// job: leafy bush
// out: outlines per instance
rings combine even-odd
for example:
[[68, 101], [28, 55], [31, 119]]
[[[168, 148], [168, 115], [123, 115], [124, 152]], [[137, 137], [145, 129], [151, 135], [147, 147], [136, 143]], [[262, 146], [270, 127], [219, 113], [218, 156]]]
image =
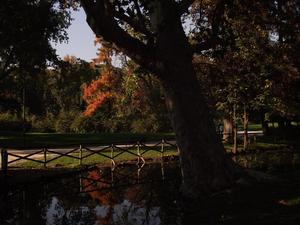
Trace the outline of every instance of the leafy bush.
[[71, 111], [67, 112], [61, 111], [57, 117], [55, 124], [55, 131], [59, 133], [68, 133], [72, 131], [71, 127], [74, 120], [80, 115], [79, 112], [75, 111]]
[[86, 131], [86, 125], [89, 121], [88, 117], [87, 117], [83, 115], [79, 115], [78, 117], [75, 117], [70, 127], [71, 131], [75, 133], [85, 133]]
[[98, 116], [96, 115], [89, 117], [79, 114], [74, 120], [72, 124], [71, 125], [71, 131], [75, 133], [97, 133], [105, 131], [105, 130], [102, 123], [103, 119], [99, 118], [99, 114]]
[[153, 133], [167, 130], [166, 126], [167, 126], [164, 122], [164, 120], [159, 120], [161, 119], [157, 118], [156, 114], [150, 114], [146, 117], [142, 118], [138, 118], [132, 121], [131, 126], [131, 131], [135, 133], [145, 133], [149, 132]]
[[31, 120], [31, 124], [32, 126], [31, 130], [37, 132], [44, 132], [48, 133], [55, 132], [55, 119], [53, 115], [51, 114], [41, 117], [42, 116], [32, 116], [30, 120]]

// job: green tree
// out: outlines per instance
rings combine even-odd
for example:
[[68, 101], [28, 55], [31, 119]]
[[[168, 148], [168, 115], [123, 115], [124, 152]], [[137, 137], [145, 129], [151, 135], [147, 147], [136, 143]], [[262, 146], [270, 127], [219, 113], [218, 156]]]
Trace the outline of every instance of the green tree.
[[[89, 63], [74, 56], [65, 56], [63, 60], [57, 63], [54, 69], [48, 69], [47, 72], [45, 86], [44, 88], [48, 99], [52, 99], [47, 106], [45, 106], [48, 110], [47, 111], [57, 114], [64, 111], [81, 111], [84, 109], [85, 105], [82, 99], [82, 85], [87, 82], [89, 82], [96, 77], [96, 72]], [[56, 106], [52, 105], [53, 101], [55, 102]], [[43, 100], [47, 103], [47, 98]]]
[[69, 4], [63, 5], [58, 5], [58, 1], [42, 0], [41, 1], [29, 0], [20, 1], [16, 0], [3, 0], [0, 9], [0, 86], [2, 91], [0, 95], [1, 100], [0, 107], [2, 111], [17, 111], [20, 115], [22, 110], [24, 118], [26, 107], [30, 105], [31, 109], [35, 112], [41, 111], [41, 102], [36, 101], [32, 101], [36, 96], [40, 89], [37, 85], [37, 80], [36, 76], [45, 69], [48, 64], [56, 60], [55, 50], [51, 46], [50, 41], [63, 41], [67, 39], [65, 30], [70, 24]]
[[46, 65], [47, 61], [52, 61], [56, 59], [55, 51], [52, 47], [50, 41], [62, 41], [66, 40], [66, 33], [65, 29], [70, 25], [70, 16], [68, 10], [64, 7], [57, 7], [57, 1], [41, 0], [42, 1], [28, 0], [21, 1], [15, 0], [4, 0], [0, 7], [0, 76], [1, 80], [6, 77], [16, 68], [30, 72]]
[[[244, 148], [247, 148], [248, 141], [247, 130], [249, 118], [249, 114], [278, 114], [280, 109], [280, 115], [285, 115], [288, 117], [298, 114], [296, 112], [298, 95], [295, 87], [299, 81], [299, 74], [295, 68], [294, 60], [291, 55], [295, 56], [295, 52], [287, 50], [294, 46], [286, 40], [284, 44], [278, 40], [274, 40], [274, 36], [279, 36], [273, 24], [280, 24], [284, 27], [282, 23], [286, 18], [282, 15], [278, 15], [282, 7], [292, 15], [296, 13], [291, 7], [295, 6], [292, 2], [286, 3], [279, 7], [275, 1], [266, 1], [262, 2], [252, 1], [247, 2], [239, 1], [235, 1], [226, 9], [221, 32], [219, 36], [221, 44], [211, 51], [207, 51], [205, 60], [200, 60], [196, 66], [197, 70], [200, 71], [202, 81], [207, 81], [211, 89], [210, 94], [214, 100], [218, 110], [223, 111], [223, 116], [230, 117], [228, 121], [235, 121], [235, 147], [236, 145], [236, 122], [241, 120], [244, 125]], [[290, 18], [288, 24], [291, 24], [293, 20]], [[290, 26], [290, 34], [294, 34]], [[202, 65], [208, 65], [209, 73], [207, 73], [207, 66]], [[264, 123], [264, 116], [262, 116], [262, 122]], [[198, 38], [196, 35], [192, 38]], [[289, 96], [287, 99], [283, 96]]]

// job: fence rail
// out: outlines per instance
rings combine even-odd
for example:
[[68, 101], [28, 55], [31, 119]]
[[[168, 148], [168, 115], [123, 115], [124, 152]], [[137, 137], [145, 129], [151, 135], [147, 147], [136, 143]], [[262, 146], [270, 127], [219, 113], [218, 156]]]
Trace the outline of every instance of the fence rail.
[[95, 155], [103, 157], [111, 161], [112, 168], [116, 167], [118, 157], [126, 153], [126, 154], [130, 155], [137, 160], [137, 164], [141, 167], [143, 167], [146, 161], [144, 155], [150, 151], [158, 152], [162, 161], [167, 147], [171, 147], [179, 151], [178, 146], [170, 141], [162, 140], [156, 143], [147, 144], [139, 141], [135, 143], [118, 145], [114, 144], [103, 146], [94, 147], [92, 148], [87, 146], [81, 145], [77, 147], [70, 149], [54, 149], [44, 148], [37, 150], [27, 150], [27, 151], [31, 153], [26, 154], [26, 150], [23, 150], [21, 154], [15, 153], [15, 150], [1, 149], [1, 171], [7, 172], [8, 168], [13, 165], [22, 160], [43, 164], [45, 169], [49, 163], [60, 158], [65, 157], [71, 158], [77, 160], [79, 165], [82, 166], [83, 164], [83, 160]]

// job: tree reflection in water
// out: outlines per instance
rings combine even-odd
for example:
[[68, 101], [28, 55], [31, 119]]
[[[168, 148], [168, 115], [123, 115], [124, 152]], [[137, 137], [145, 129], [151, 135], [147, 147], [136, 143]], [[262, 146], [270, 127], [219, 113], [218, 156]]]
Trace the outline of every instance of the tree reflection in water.
[[116, 168], [113, 174], [110, 168], [96, 168], [81, 174], [74, 174], [70, 176], [49, 181], [32, 184], [12, 190], [8, 195], [1, 192], [1, 200], [5, 200], [0, 205], [1, 209], [0, 220], [1, 225], [11, 224], [18, 225], [32, 224], [63, 225], [75, 224], [94, 225], [104, 225], [108, 224], [115, 225], [123, 224], [140, 225], [144, 224], [155, 225], [162, 224], [162, 217], [170, 213], [162, 210], [163, 205], [170, 207], [169, 201], [175, 202], [169, 198], [172, 196], [170, 188], [177, 192], [180, 183], [179, 170], [176, 162], [168, 168], [170, 180], [163, 180], [161, 176], [161, 169], [159, 164], [148, 165], [138, 174], [136, 165], [121, 166]]
[[[155, 197], [159, 197], [159, 191], [157, 190], [162, 188], [161, 184], [157, 182], [150, 182], [145, 180], [153, 181], [157, 175], [157, 168], [149, 168], [145, 170], [145, 175], [141, 180], [140, 173], [135, 176], [131, 176], [135, 173], [127, 167], [127, 175], [124, 171], [124, 168], [119, 171], [114, 171], [113, 176], [107, 176], [109, 171], [105, 170], [97, 169], [88, 172], [88, 176], [81, 180], [83, 191], [89, 194], [93, 200], [99, 203], [96, 209], [97, 219], [97, 223], [102, 225], [111, 224], [142, 224], [157, 225], [161, 224], [161, 209], [160, 204]], [[114, 186], [117, 179], [118, 186], [114, 188]], [[168, 192], [163, 194], [169, 194]]]

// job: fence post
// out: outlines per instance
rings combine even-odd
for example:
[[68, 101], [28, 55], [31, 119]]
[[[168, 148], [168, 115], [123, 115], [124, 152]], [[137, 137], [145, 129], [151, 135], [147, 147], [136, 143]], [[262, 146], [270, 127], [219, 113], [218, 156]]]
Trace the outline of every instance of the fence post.
[[47, 165], [47, 148], [43, 148], [44, 158], [44, 168], [48, 167], [47, 166], [46, 163]]
[[166, 140], [162, 139], [161, 152], [161, 161], [163, 161], [164, 151], [164, 145], [165, 141]]
[[182, 160], [179, 146], [177, 144], [177, 150], [179, 158], [180, 166], [181, 173], [182, 179], [182, 183], [184, 183], [184, 174], [182, 166]]
[[112, 144], [111, 147], [111, 185], [113, 188], [114, 184], [114, 171], [115, 167], [114, 154], [114, 144]]
[[140, 162], [140, 143], [141, 142], [137, 141], [137, 148], [138, 162], [138, 166]]
[[79, 150], [79, 161], [81, 167], [82, 165], [82, 145], [80, 145]]
[[111, 169], [114, 170], [115, 168], [115, 164], [116, 166], [114, 159], [114, 150], [115, 148], [113, 143], [111, 146]]
[[5, 174], [7, 173], [8, 161], [8, 157], [7, 150], [5, 149], [1, 149], [1, 169]]

